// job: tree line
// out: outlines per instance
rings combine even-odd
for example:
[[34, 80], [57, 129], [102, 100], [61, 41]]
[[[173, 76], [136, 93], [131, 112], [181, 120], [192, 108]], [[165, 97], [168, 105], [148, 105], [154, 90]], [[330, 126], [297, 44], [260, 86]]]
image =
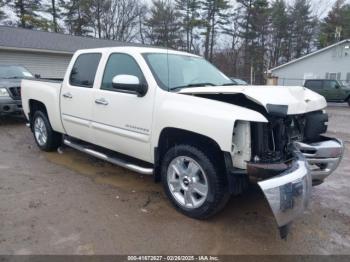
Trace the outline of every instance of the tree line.
[[[252, 79], [254, 84], [264, 84], [266, 71], [271, 68], [300, 57], [312, 51], [350, 37], [350, 5], [343, 0], [337, 0], [325, 18], [320, 19], [315, 13], [309, 0], [297, 0], [291, 1], [277, 0], [153, 0], [152, 2], [143, 0], [0, 0], [0, 24], [33, 29], [128, 42], [132, 42], [167, 47], [203, 55], [207, 59], [212, 62], [228, 75], [235, 76], [248, 80]], [[15, 17], [9, 15], [9, 10]]]

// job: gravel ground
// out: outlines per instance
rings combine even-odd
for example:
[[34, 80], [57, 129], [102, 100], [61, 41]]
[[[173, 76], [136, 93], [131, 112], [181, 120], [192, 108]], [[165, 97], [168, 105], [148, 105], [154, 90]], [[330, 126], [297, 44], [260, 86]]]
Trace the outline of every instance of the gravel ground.
[[197, 221], [186, 217], [175, 211], [165, 197], [160, 184], [154, 184], [152, 177], [142, 176], [98, 160], [70, 149], [64, 149], [63, 152], [45, 153], [39, 151], [35, 144], [29, 129], [24, 126], [25, 120], [17, 117], [0, 117], [0, 254], [350, 254], [350, 152], [350, 108], [345, 105], [331, 104], [328, 110], [330, 114], [329, 133], [344, 139], [346, 147], [345, 156], [340, 167], [324, 184], [314, 188], [311, 206], [305, 214], [294, 222], [287, 240], [280, 240], [277, 228], [268, 206], [259, 190], [252, 188], [243, 195], [231, 199], [224, 211], [209, 221]]

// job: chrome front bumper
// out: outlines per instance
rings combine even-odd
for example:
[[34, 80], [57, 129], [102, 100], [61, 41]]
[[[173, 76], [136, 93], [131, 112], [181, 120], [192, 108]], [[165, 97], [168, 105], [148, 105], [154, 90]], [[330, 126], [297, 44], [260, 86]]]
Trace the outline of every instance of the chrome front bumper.
[[269, 204], [278, 225], [282, 229], [288, 225], [307, 208], [311, 194], [312, 184], [319, 184], [336, 169], [340, 162], [343, 155], [343, 143], [339, 140], [335, 139], [323, 138], [323, 141], [311, 144], [299, 143], [295, 143], [294, 155], [294, 159], [289, 168], [280, 174], [269, 179], [257, 183], [263, 192]]
[[294, 153], [295, 159], [290, 168], [279, 175], [269, 179], [259, 182], [258, 183], [266, 198], [270, 206], [279, 227], [285, 226], [305, 210], [308, 205], [310, 197], [312, 185], [311, 178], [311, 174], [306, 160], [302, 153], [296, 151]]
[[323, 141], [318, 142], [309, 144], [302, 143], [300, 142], [296, 143], [296, 147], [300, 150], [306, 158], [309, 164], [310, 169], [312, 178], [313, 185], [318, 185], [324, 182], [325, 178], [327, 178], [338, 166], [343, 156], [344, 150], [344, 146], [342, 141], [337, 139], [333, 138], [322, 137]]

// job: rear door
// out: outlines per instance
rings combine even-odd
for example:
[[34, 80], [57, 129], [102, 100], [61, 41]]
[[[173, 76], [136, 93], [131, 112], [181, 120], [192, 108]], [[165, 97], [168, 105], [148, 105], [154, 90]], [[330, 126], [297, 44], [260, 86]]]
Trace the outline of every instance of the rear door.
[[321, 95], [326, 97], [327, 99], [326, 95], [327, 95], [323, 86], [323, 81], [321, 80], [306, 80], [305, 85], [305, 87], [310, 89], [315, 92], [320, 94]]
[[65, 81], [62, 87], [60, 100], [61, 102], [61, 116], [64, 128], [68, 135], [89, 142], [94, 143], [94, 138], [91, 129], [92, 109], [93, 101], [93, 88], [95, 76], [101, 57], [101, 53], [83, 53], [77, 57], [73, 66], [72, 66], [70, 75], [65, 77]]

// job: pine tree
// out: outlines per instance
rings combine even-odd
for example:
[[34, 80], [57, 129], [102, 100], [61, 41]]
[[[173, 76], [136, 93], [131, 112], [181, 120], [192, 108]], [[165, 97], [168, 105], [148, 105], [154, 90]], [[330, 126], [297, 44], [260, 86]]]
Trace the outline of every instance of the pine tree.
[[0, 0], [0, 22], [5, 19], [7, 18], [7, 17], [3, 9], [3, 8], [5, 5], [5, 0]]
[[52, 18], [50, 22], [50, 27], [51, 31], [56, 32], [58, 32], [62, 30], [59, 25], [58, 22], [59, 19], [61, 19], [61, 7], [58, 1], [56, 0], [49, 0], [44, 6], [44, 11], [49, 14]]
[[336, 42], [350, 37], [350, 4], [345, 4], [345, 0], [337, 0], [332, 9], [328, 14], [326, 18], [322, 21], [321, 26], [321, 30], [319, 38], [320, 47], [324, 47], [328, 45], [332, 44]]
[[223, 27], [227, 22], [227, 11], [230, 6], [228, 0], [204, 0], [206, 1], [201, 1], [203, 13], [203, 21], [205, 30], [204, 34], [205, 38], [204, 45], [204, 57], [210, 61], [212, 61], [213, 57], [213, 49], [215, 44], [216, 34], [219, 27]]
[[90, 0], [73, 0], [61, 3], [64, 10], [62, 13], [64, 18], [64, 22], [70, 34], [81, 36], [85, 36], [89, 35], [92, 31], [92, 26], [93, 26], [91, 18], [90, 6], [91, 4]]
[[290, 14], [290, 18], [292, 29], [291, 40], [292, 58], [298, 58], [310, 52], [312, 47], [312, 41], [315, 35], [315, 31], [317, 23], [316, 18], [312, 16], [311, 5], [308, 0], [295, 0], [294, 4], [291, 8]]
[[175, 0], [175, 7], [179, 13], [181, 17], [180, 22], [181, 20], [180, 25], [185, 34], [185, 49], [187, 52], [191, 52], [193, 48], [193, 43], [195, 38], [194, 31], [195, 29], [201, 25], [200, 12], [199, 14], [200, 8], [200, 2], [197, 0]]
[[[106, 5], [106, 3], [104, 3], [108, 1], [100, 0], [92, 0], [91, 3], [91, 12], [95, 22], [95, 29], [98, 38], [102, 38], [102, 17], [104, 12], [104, 8]], [[110, 3], [110, 1], [107, 2]]]
[[271, 10], [271, 16], [270, 35], [271, 39], [270, 50], [270, 63], [269, 67], [271, 68], [276, 66], [286, 61], [285, 56], [287, 47], [288, 37], [288, 30], [289, 20], [287, 6], [285, 0], [276, 0], [272, 3]]
[[18, 26], [25, 28], [37, 28], [46, 30], [50, 27], [49, 26], [48, 20], [40, 16], [38, 12], [43, 11], [41, 7], [41, 1], [39, 0], [16, 0], [10, 3], [9, 2], [9, 7], [13, 9], [15, 13], [19, 20]]
[[253, 13], [253, 30], [255, 37], [251, 51], [253, 55], [253, 61], [252, 65], [254, 70], [255, 78], [255, 84], [265, 84], [264, 75], [267, 68], [265, 56], [267, 49], [267, 45], [269, 29], [269, 14], [270, 10], [269, 8], [269, 4], [267, 0], [256, 0], [254, 4]]
[[239, 34], [243, 41], [243, 54], [244, 66], [243, 73], [246, 79], [247, 77], [254, 73], [253, 82], [256, 83], [263, 84], [264, 82], [265, 60], [265, 56], [267, 48], [267, 42], [269, 15], [269, 5], [267, 0], [238, 0], [239, 6], [236, 12], [240, 13], [238, 24], [240, 28]]
[[178, 18], [179, 16], [177, 12], [174, 8], [170, 1], [164, 0], [154, 0], [153, 5], [150, 10], [150, 18], [146, 19], [145, 24], [148, 29], [147, 36], [151, 44], [160, 46], [164, 46], [168, 47], [175, 48], [179, 46], [179, 42], [181, 42], [181, 38], [179, 33], [180, 25]]

